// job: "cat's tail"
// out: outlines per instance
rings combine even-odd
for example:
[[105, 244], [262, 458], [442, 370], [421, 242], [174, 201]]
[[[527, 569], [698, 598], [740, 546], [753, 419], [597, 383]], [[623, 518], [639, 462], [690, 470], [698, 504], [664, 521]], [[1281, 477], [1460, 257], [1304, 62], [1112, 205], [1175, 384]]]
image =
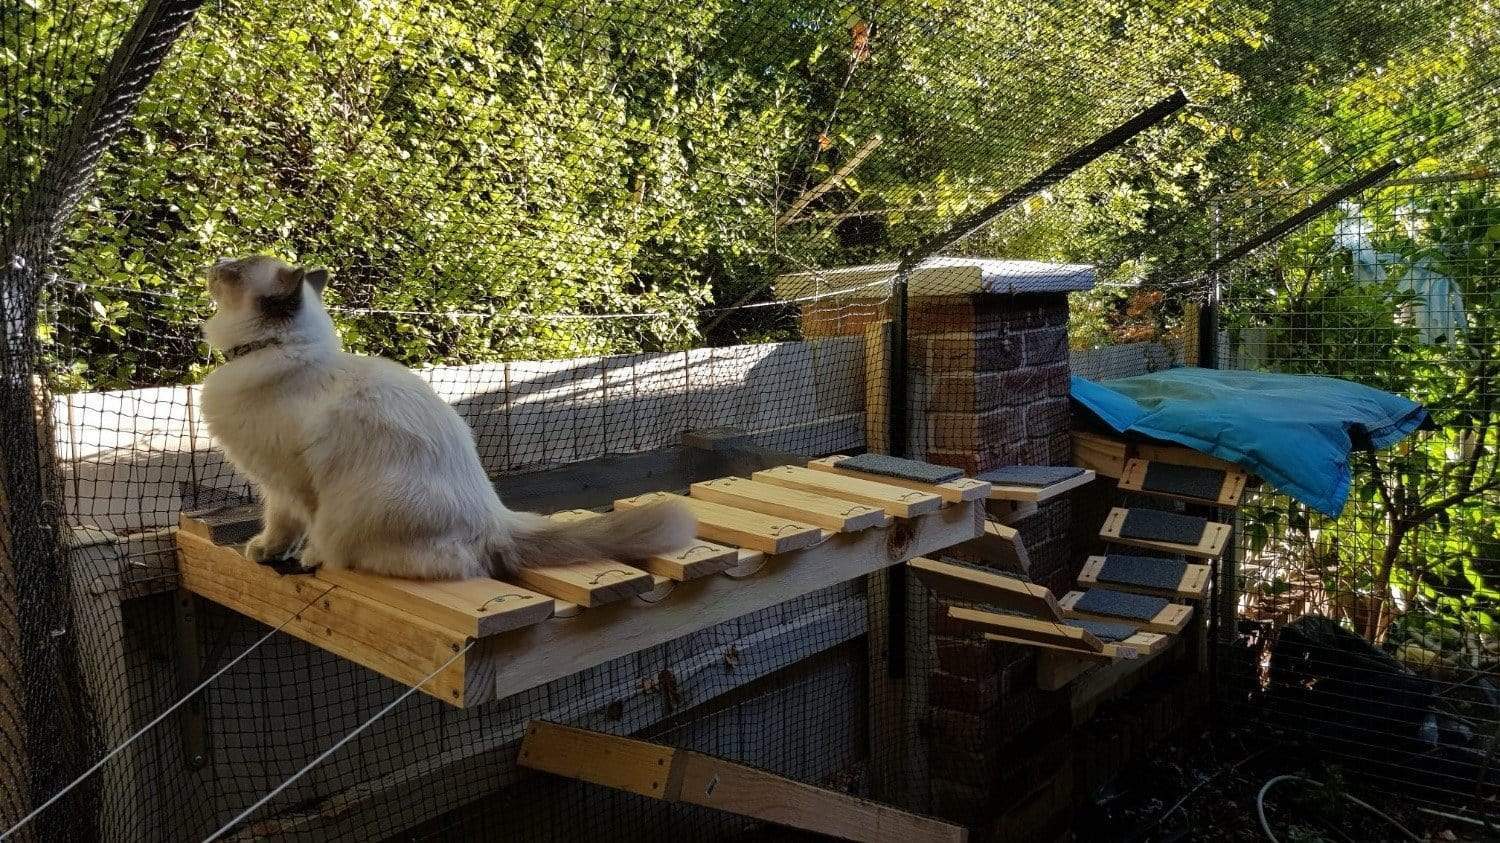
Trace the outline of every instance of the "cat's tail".
[[692, 543], [697, 520], [685, 506], [671, 501], [663, 501], [634, 509], [619, 510], [584, 520], [564, 522], [531, 513], [512, 513], [506, 517], [513, 524], [508, 541], [492, 548], [492, 557], [504, 573], [514, 574], [519, 568], [603, 560], [632, 561], [681, 549]]

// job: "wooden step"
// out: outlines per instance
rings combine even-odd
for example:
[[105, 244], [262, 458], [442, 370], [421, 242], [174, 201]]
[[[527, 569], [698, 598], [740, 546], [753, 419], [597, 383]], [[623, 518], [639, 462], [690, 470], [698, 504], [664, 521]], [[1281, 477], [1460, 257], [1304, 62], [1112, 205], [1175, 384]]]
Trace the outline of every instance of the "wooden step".
[[772, 554], [785, 553], [817, 544], [824, 540], [823, 531], [816, 526], [791, 519], [754, 512], [694, 498], [662, 493], [650, 493], [614, 502], [616, 510], [634, 508], [664, 500], [676, 500], [691, 510], [697, 519], [697, 533], [699, 537]]
[[[1002, 500], [1034, 503], [1046, 500], [1092, 482], [1097, 475], [1092, 470], [1081, 468], [1042, 466], [1013, 466], [980, 473], [975, 479], [989, 483], [991, 487], [989, 494], [990, 500]], [[1067, 476], [1047, 477], [1048, 473]]]
[[894, 476], [858, 471], [842, 466], [850, 457], [837, 455], [809, 461], [808, 468], [817, 471], [822, 471], [915, 490], [938, 495], [945, 501], [951, 503], [965, 502], [986, 499], [990, 490], [989, 484], [970, 478], [962, 478], [936, 483], [931, 483]]
[[1072, 591], [1057, 600], [1065, 617], [1127, 623], [1143, 630], [1167, 634], [1178, 634], [1187, 624], [1193, 613], [1192, 606], [1170, 603], [1166, 599], [1108, 589], [1097, 588], [1086, 591]]
[[1179, 599], [1202, 599], [1208, 594], [1211, 572], [1210, 566], [1154, 557], [1140, 557], [1123, 554], [1109, 554], [1089, 557], [1078, 577], [1079, 585], [1087, 587], [1104, 586], [1112, 589]]
[[881, 508], [889, 515], [902, 518], [910, 518], [939, 510], [945, 501], [938, 494], [920, 491], [896, 485], [789, 465], [754, 472], [752, 480], [804, 491], [824, 494]]
[[[1116, 506], [1111, 511], [1100, 531], [1100, 536], [1113, 542], [1172, 553], [1204, 558], [1216, 557], [1224, 552], [1232, 532], [1231, 525], [1204, 520], [1201, 534], [1191, 543], [1132, 534], [1130, 516], [1132, 510]], [[1155, 510], [1143, 510], [1149, 517], [1172, 523], [1186, 524], [1189, 517], [1170, 513], [1161, 513]]]
[[960, 550], [973, 555], [984, 561], [1013, 567], [1023, 573], [1028, 572], [1030, 563], [1029, 555], [1017, 528], [987, 520], [983, 526], [983, 533], [980, 537], [959, 545]]
[[1226, 469], [1196, 465], [1186, 465], [1141, 459], [1129, 459], [1126, 464], [1118, 485], [1119, 489], [1185, 501], [1227, 507], [1237, 507], [1248, 482], [1248, 473], [1238, 469]]
[[[690, 546], [681, 550], [637, 561], [639, 566], [650, 573], [677, 581], [685, 581], [715, 574], [741, 564], [740, 551], [736, 548], [699, 539]], [[587, 510], [565, 510], [548, 516], [556, 520], [575, 522], [597, 517], [598, 513]]]
[[770, 515], [790, 518], [837, 532], [852, 532], [876, 526], [886, 526], [894, 520], [881, 509], [867, 504], [837, 498], [825, 493], [817, 493], [736, 477], [727, 477], [691, 484], [690, 495], [694, 498]]
[[1095, 636], [1082, 628], [1053, 620], [992, 612], [955, 606], [951, 606], [947, 609], [949, 618], [978, 627], [981, 631], [1006, 636], [1027, 643], [1046, 644], [1094, 655], [1104, 660], [1110, 658], [1103, 655], [1103, 643]]
[[935, 593], [941, 597], [975, 603], [987, 604], [1061, 623], [1063, 616], [1055, 598], [1045, 587], [993, 572], [948, 562], [918, 557], [908, 561], [908, 568]]
[[657, 585], [651, 574], [616, 561], [602, 560], [590, 562], [520, 568], [514, 578], [528, 588], [585, 608], [592, 608], [652, 591]]

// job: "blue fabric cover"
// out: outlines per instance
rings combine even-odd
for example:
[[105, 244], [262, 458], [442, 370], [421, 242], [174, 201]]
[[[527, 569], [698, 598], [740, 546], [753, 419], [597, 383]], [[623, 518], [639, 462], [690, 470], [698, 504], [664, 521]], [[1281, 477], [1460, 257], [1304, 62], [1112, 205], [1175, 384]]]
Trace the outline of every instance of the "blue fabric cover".
[[1341, 512], [1351, 488], [1350, 452], [1356, 447], [1387, 448], [1431, 421], [1424, 407], [1408, 399], [1348, 381], [1322, 377], [1193, 368], [1181, 368], [1098, 383], [1073, 376], [1072, 398], [1118, 433], [1134, 433], [1182, 445], [1241, 466], [1283, 492], [1325, 514], [1335, 516]]

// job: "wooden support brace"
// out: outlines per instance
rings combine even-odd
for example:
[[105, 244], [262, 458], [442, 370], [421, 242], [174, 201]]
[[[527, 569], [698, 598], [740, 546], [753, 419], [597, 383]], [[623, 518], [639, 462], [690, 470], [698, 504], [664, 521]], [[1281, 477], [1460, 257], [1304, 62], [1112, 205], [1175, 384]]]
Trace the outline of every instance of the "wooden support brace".
[[1075, 609], [1075, 604], [1084, 596], [1085, 592], [1079, 591], [1072, 591], [1057, 600], [1065, 617], [1103, 621], [1132, 625], [1146, 631], [1170, 634], [1180, 633], [1192, 617], [1193, 611], [1191, 606], [1179, 604], [1169, 604], [1164, 607], [1152, 618], [1145, 620], [1134, 618], [1092, 613]]
[[[649, 558], [636, 562], [640, 567], [654, 575], [665, 577], [677, 581], [684, 581], [715, 574], [740, 564], [738, 551], [734, 548], [700, 539], [690, 546], [679, 551]], [[552, 519], [564, 521], [578, 521], [596, 517], [598, 514], [588, 510], [566, 510], [550, 515]]]
[[697, 532], [700, 537], [772, 554], [784, 553], [818, 544], [824, 539], [823, 531], [813, 525], [727, 506], [696, 498], [676, 496], [663, 493], [651, 493], [615, 501], [615, 509], [629, 509], [668, 499], [677, 500], [693, 512], [697, 519]]
[[966, 841], [968, 832], [961, 827], [906, 812], [885, 805], [778, 776], [768, 772], [701, 753], [540, 721], [531, 721], [521, 744], [518, 765], [653, 798], [696, 805], [815, 833], [856, 841]]
[[980, 500], [989, 496], [990, 484], [970, 478], [962, 478], [939, 484], [932, 484], [884, 475], [869, 474], [842, 468], [840, 464], [849, 457], [840, 455], [810, 460], [807, 465], [809, 469], [837, 474], [939, 495], [945, 502], [952, 503]]
[[1100, 536], [1112, 542], [1201, 558], [1209, 558], [1222, 555], [1233, 531], [1231, 525], [1208, 521], [1197, 543], [1191, 545], [1153, 539], [1131, 538], [1122, 538], [1120, 534], [1129, 510], [1121, 507], [1114, 507], [1100, 529]]
[[1030, 562], [1028, 553], [1017, 529], [1013, 527], [986, 520], [982, 535], [978, 538], [960, 545], [960, 549], [971, 553], [986, 561], [1011, 566], [1022, 572], [1029, 571]]
[[727, 477], [691, 484], [690, 495], [695, 498], [768, 515], [790, 518], [838, 532], [851, 532], [877, 526], [888, 526], [894, 519], [879, 508], [826, 495], [737, 477]]
[[936, 594], [947, 598], [996, 606], [1007, 610], [1025, 613], [1060, 623], [1063, 619], [1060, 607], [1050, 591], [1044, 587], [992, 572], [930, 559], [919, 557], [908, 561], [908, 568]]
[[945, 503], [939, 495], [854, 477], [787, 465], [755, 472], [752, 476], [755, 481], [816, 493], [824, 494], [881, 508], [889, 515], [902, 518], [910, 518], [936, 511]]
[[973, 624], [986, 632], [1029, 643], [1045, 644], [1098, 656], [1103, 654], [1103, 644], [1098, 638], [1082, 628], [1067, 625], [1057, 621], [1003, 614], [954, 606], [948, 608], [949, 617], [962, 622]]
[[1086, 432], [1076, 431], [1072, 433], [1073, 449], [1073, 463], [1107, 477], [1118, 478], [1123, 475], [1129, 452], [1129, 445], [1124, 441]]

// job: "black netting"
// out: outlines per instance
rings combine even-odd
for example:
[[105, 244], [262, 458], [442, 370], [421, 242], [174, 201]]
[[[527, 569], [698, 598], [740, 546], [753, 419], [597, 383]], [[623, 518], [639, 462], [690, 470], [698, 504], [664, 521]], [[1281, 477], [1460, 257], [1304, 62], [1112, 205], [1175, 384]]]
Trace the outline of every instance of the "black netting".
[[[16, 839], [200, 839], [221, 830], [243, 839], [782, 837], [777, 825], [525, 771], [515, 763], [524, 724], [540, 718], [694, 750], [1007, 838], [1060, 832], [1124, 761], [1097, 757], [1102, 681], [1046, 689], [1056, 666], [1035, 647], [986, 641], [903, 568], [845, 579], [464, 710], [270, 627], [182, 590], [174, 531], [181, 515], [257, 500], [213, 438], [200, 408], [201, 382], [223, 359], [202, 340], [208, 265], [257, 252], [333, 271], [324, 299], [345, 349], [413, 367], [474, 430], [480, 461], [508, 504], [525, 510], [602, 509], [621, 498], [828, 454], [889, 453], [976, 474], [1072, 465], [1077, 432], [1100, 433], [1069, 403], [1070, 375], [1105, 380], [1187, 364], [1345, 377], [1423, 401], [1439, 427], [1358, 464], [1349, 509], [1330, 519], [1263, 488], [1235, 515], [1186, 506], [1188, 516], [1234, 521], [1236, 544], [1192, 626], [1138, 685], [1189, 700], [1207, 679], [1219, 722], [1273, 730], [1329, 763], [1364, 768], [1350, 785], [1466, 816], [1490, 800], [1496, 703], [1497, 436], [1490, 284], [1497, 257], [1495, 11], [1474, 2], [911, 2], [347, 0], [321, 5], [235, 0], [5, 0], [0, 9], [0, 371], [4, 519], [0, 534], [0, 832], [37, 810]], [[1066, 595], [1088, 555], [1120, 550], [1095, 538], [1112, 505], [1180, 510], [1100, 481], [1041, 501], [991, 504], [985, 546], [952, 553]]]

